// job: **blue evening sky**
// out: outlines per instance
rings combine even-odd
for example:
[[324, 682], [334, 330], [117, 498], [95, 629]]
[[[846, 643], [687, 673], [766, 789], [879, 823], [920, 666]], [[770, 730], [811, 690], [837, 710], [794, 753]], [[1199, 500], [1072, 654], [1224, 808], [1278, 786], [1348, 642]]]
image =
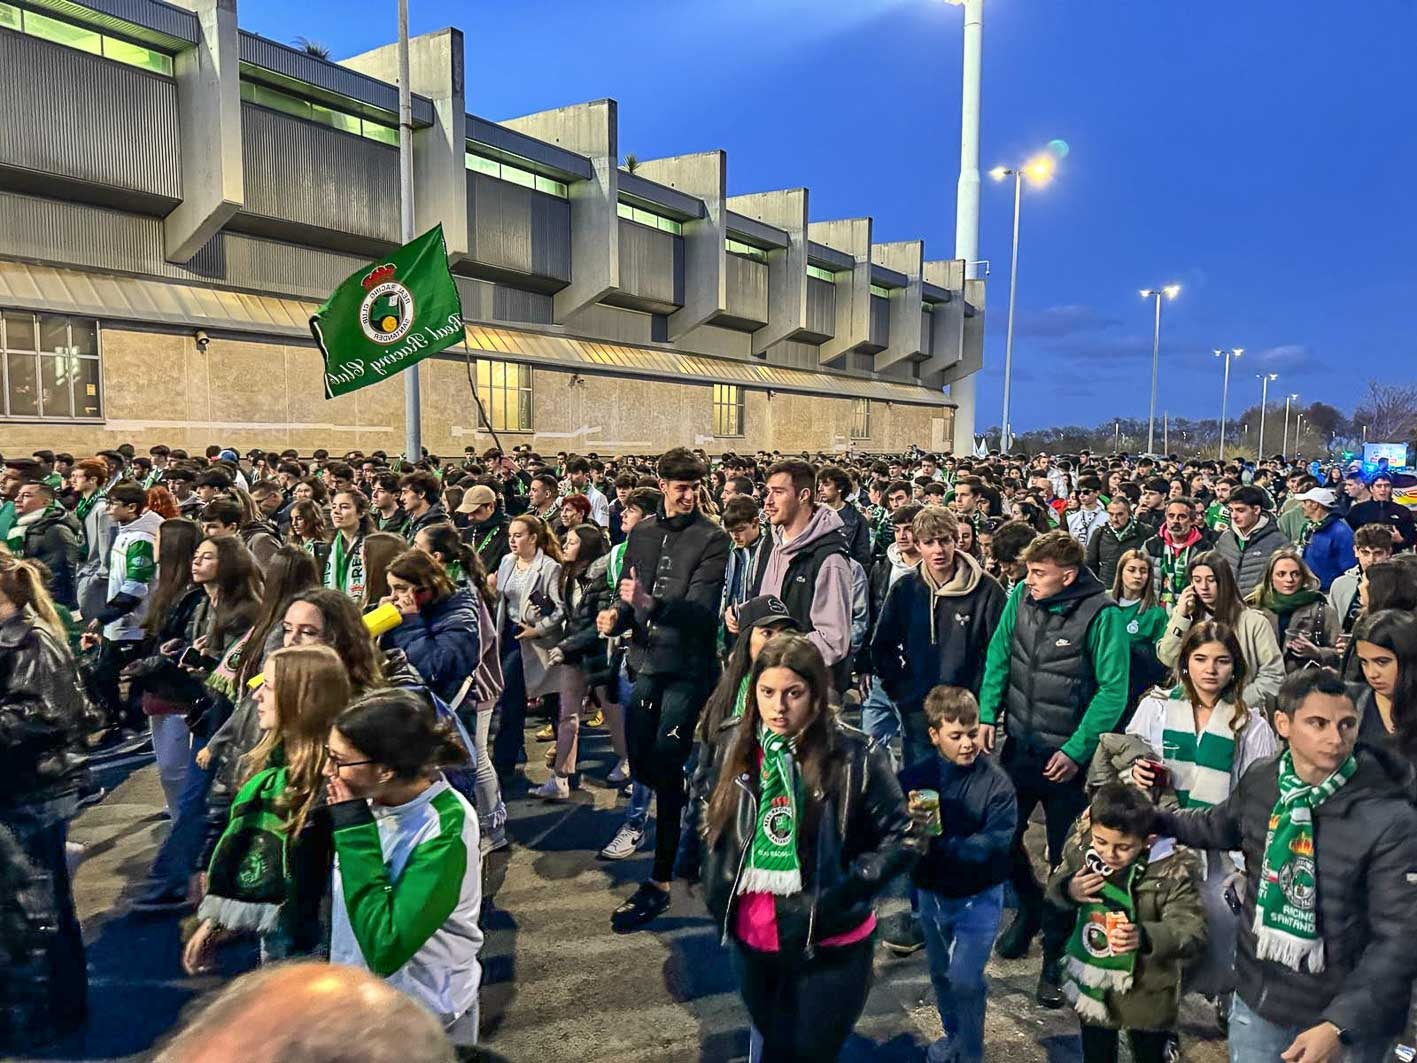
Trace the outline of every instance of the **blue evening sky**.
[[[1071, 146], [1052, 185], [1024, 194], [1014, 369], [1014, 429], [1146, 415], [1152, 318], [1137, 289], [1177, 280], [1185, 291], [1163, 311], [1161, 407], [1181, 417], [1218, 415], [1221, 370], [1212, 347], [1246, 347], [1232, 379], [1232, 412], [1258, 401], [1260, 370], [1280, 373], [1270, 392], [1351, 407], [1370, 376], [1417, 379], [1411, 320], [1417, 301], [1417, 218], [1409, 188], [1417, 171], [1417, 96], [1410, 76], [1417, 9], [1411, 0], [1167, 2], [1147, 0], [985, 0], [982, 168], [1025, 158], [1055, 137]], [[414, 34], [453, 24], [466, 34], [468, 109], [495, 120], [604, 96], [619, 101], [621, 152], [648, 157], [726, 148], [730, 194], [807, 185], [813, 220], [872, 214], [877, 241], [925, 238], [927, 258], [951, 256], [958, 167], [961, 13], [941, 0], [536, 0], [496, 4], [410, 0]], [[394, 39], [395, 4], [242, 0], [242, 27], [287, 42], [304, 34], [343, 58]], [[981, 378], [978, 428], [999, 423], [1009, 265], [1011, 192], [984, 177], [980, 255], [992, 262], [985, 372]]]

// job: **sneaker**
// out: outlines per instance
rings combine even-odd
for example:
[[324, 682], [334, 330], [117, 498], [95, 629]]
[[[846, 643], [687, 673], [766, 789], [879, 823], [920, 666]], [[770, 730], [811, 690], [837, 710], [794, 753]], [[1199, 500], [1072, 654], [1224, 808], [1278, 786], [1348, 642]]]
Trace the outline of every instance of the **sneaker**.
[[86, 790], [81, 790], [78, 795], [78, 807], [81, 808], [96, 804], [101, 801], [107, 796], [108, 792], [107, 788], [99, 786], [94, 788]]
[[570, 799], [570, 786], [567, 778], [554, 774], [543, 784], [530, 791], [530, 796], [556, 801], [565, 801]]
[[626, 933], [644, 926], [668, 908], [671, 899], [670, 892], [648, 883], [643, 883], [629, 899], [614, 910], [611, 921], [613, 930], [618, 933]]
[[599, 855], [602, 859], [613, 860], [627, 859], [635, 854], [643, 845], [646, 833], [644, 828], [625, 823], [619, 829], [611, 842], [600, 851]]
[[484, 857], [493, 852], [508, 848], [510, 844], [510, 840], [504, 831], [497, 834], [483, 834], [479, 840], [480, 855]]
[[1035, 999], [1040, 1006], [1053, 1010], [1062, 1008], [1067, 1001], [1061, 985], [1062, 978], [1061, 963], [1058, 959], [1045, 958], [1036, 989]]
[[581, 726], [597, 728], [603, 727], [605, 720], [603, 711], [597, 707], [594, 712], [581, 718]]
[[629, 782], [631, 778], [629, 768], [628, 761], [622, 760], [611, 771], [606, 778], [607, 783], [617, 786], [621, 786]]
[[1003, 959], [1020, 959], [1027, 955], [1032, 941], [1041, 928], [1039, 916], [1023, 908], [1018, 908], [1009, 925], [999, 937], [995, 945], [995, 954]]
[[1233, 1002], [1233, 993], [1226, 992], [1218, 995], [1211, 1000], [1217, 1025], [1222, 1036], [1228, 1036], [1230, 1010]]
[[193, 906], [185, 888], [175, 888], [146, 894], [134, 901], [131, 907], [132, 912], [153, 914], [186, 910]]
[[549, 723], [540, 728], [536, 733], [534, 737], [537, 742], [549, 742], [554, 740], [555, 736], [555, 726]]
[[917, 918], [907, 910], [882, 921], [881, 941], [885, 948], [896, 955], [903, 956], [914, 954], [924, 947], [923, 935]]

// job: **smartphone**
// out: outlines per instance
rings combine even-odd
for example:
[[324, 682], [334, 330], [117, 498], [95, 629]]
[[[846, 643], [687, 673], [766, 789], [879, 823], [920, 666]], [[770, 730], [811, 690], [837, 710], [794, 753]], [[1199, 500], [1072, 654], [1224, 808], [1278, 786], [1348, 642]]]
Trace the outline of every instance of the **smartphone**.
[[204, 655], [194, 646], [189, 646], [182, 654], [178, 661], [179, 666], [202, 671], [210, 671], [216, 668], [220, 663], [217, 659]]
[[1223, 896], [1227, 905], [1235, 915], [1241, 914], [1243, 905], [1232, 882], [1226, 889]]
[[555, 603], [546, 593], [540, 590], [534, 590], [528, 596], [528, 600], [540, 616], [544, 617], [550, 615], [555, 609]]

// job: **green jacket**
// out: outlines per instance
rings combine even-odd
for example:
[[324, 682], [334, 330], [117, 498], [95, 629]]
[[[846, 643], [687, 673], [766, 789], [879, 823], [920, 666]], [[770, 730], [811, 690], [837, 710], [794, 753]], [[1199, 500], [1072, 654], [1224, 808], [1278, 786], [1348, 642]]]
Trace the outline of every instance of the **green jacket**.
[[[1107, 1005], [1112, 1026], [1130, 1030], [1170, 1030], [1176, 1027], [1183, 969], [1206, 947], [1207, 927], [1199, 891], [1203, 868], [1198, 855], [1166, 838], [1154, 843], [1150, 862], [1135, 887], [1134, 901], [1143, 939], [1134, 972], [1132, 988], [1124, 993], [1107, 992]], [[1060, 865], [1050, 875], [1046, 891], [1048, 900], [1055, 906], [1072, 912], [1079, 907], [1066, 892], [1071, 879], [1082, 869], [1089, 834], [1078, 827], [1065, 845]]]
[[[1130, 667], [1130, 639], [1121, 610], [1109, 608], [1100, 613], [1088, 628], [1087, 644], [1098, 686], [1075, 732], [1060, 750], [1079, 766], [1085, 766], [1092, 756], [1100, 736], [1114, 729], [1126, 708]], [[988, 725], [996, 724], [1008, 682], [1011, 648], [1018, 609], [1023, 595], [1028, 593], [1027, 584], [1019, 583], [1011, 590], [989, 645], [979, 699], [981, 722]]]

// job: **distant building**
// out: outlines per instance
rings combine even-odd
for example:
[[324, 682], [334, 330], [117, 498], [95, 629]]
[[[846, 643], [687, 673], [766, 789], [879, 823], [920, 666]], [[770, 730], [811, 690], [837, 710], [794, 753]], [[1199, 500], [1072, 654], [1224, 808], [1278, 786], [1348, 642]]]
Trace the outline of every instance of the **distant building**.
[[[401, 378], [327, 402], [307, 316], [341, 279], [399, 243], [399, 169], [394, 44], [335, 64], [237, 29], [235, 3], [195, 0], [188, 9], [153, 0], [0, 0], [0, 65], [5, 81], [0, 144], [0, 450], [22, 452], [43, 445], [86, 451], [123, 441], [401, 450], [404, 437]], [[503, 440], [552, 450], [651, 451], [684, 442], [711, 450], [949, 447], [954, 417], [947, 386], [981, 366], [984, 282], [965, 279], [960, 261], [925, 261], [923, 242], [873, 243], [870, 218], [810, 222], [806, 188], [728, 197], [722, 151], [621, 164], [615, 101], [600, 100], [497, 123], [466, 113], [462, 32], [448, 29], [412, 40], [416, 231], [442, 222], [463, 302], [476, 385]], [[423, 442], [438, 454], [484, 445], [461, 348], [423, 362]]]

